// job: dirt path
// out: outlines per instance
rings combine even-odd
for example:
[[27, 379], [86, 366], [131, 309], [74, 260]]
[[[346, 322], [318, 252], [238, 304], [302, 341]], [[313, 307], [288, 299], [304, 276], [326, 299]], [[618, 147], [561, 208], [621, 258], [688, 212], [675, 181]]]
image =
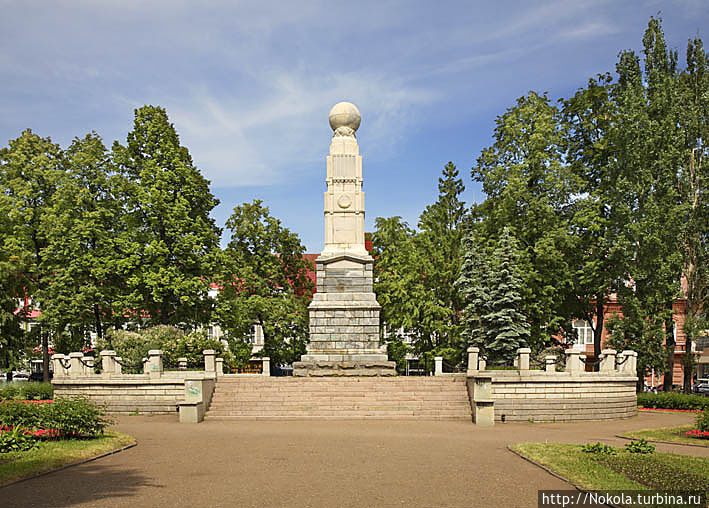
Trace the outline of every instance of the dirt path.
[[[121, 418], [116, 428], [137, 437], [138, 446], [113, 456], [0, 489], [0, 506], [28, 507], [170, 507], [181, 506], [212, 507], [389, 507], [398, 506], [453, 507], [536, 507], [538, 489], [566, 489], [568, 485], [507, 451], [507, 444], [524, 441], [537, 441], [626, 443], [613, 437], [624, 430], [688, 424], [694, 415], [642, 413], [636, 418], [622, 421], [567, 424], [504, 424], [484, 429], [465, 422], [353, 421], [206, 422], [198, 425], [178, 424], [175, 416]], [[658, 450], [709, 456], [709, 449], [658, 444]]]

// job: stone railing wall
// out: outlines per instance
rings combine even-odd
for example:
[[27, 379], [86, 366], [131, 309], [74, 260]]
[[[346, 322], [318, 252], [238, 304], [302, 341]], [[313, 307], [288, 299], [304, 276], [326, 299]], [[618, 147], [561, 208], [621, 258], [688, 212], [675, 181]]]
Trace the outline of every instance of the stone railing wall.
[[578, 350], [566, 350], [566, 366], [564, 371], [556, 372], [556, 357], [550, 356], [545, 358], [543, 370], [530, 370], [530, 349], [519, 349], [515, 370], [486, 370], [484, 360], [479, 354], [477, 348], [469, 348], [468, 389], [475, 422], [479, 424], [490, 425], [494, 422], [523, 421], [558, 421], [624, 418], [634, 416], [637, 412], [636, 381], [637, 352], [624, 351], [618, 355], [615, 350], [604, 350], [600, 359], [599, 372], [585, 372], [585, 366]]
[[[161, 350], [151, 350], [142, 363], [143, 374], [123, 374], [124, 361], [113, 351], [101, 351], [97, 366], [94, 357], [85, 356], [81, 353], [71, 353], [67, 355], [52, 355], [54, 375], [53, 380], [55, 398], [84, 397], [106, 407], [107, 413], [118, 414], [174, 414], [182, 402], [199, 400], [202, 404], [202, 414], [209, 403], [217, 378], [224, 375], [224, 363], [213, 350], [204, 350], [204, 371], [187, 371], [187, 359], [178, 359], [179, 371], [164, 371], [163, 354]], [[268, 358], [264, 358], [264, 375], [269, 375]], [[195, 387], [199, 387], [199, 397], [194, 396]], [[95, 373], [97, 367], [101, 370]]]

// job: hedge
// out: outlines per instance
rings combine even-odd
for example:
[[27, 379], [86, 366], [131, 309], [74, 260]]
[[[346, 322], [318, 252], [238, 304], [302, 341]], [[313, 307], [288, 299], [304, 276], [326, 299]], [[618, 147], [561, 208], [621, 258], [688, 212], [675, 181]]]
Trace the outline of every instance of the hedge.
[[687, 409], [704, 411], [709, 409], [709, 398], [702, 395], [687, 394], [671, 392], [665, 393], [639, 393], [637, 396], [638, 407], [666, 409]]
[[53, 398], [53, 387], [51, 383], [31, 382], [27, 382], [15, 383], [12, 382], [0, 384], [0, 401], [13, 400], [48, 400]]

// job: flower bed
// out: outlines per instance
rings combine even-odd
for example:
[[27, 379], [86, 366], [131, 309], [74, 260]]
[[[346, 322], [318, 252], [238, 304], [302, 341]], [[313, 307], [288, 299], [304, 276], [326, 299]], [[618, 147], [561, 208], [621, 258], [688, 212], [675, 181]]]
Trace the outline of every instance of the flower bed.
[[702, 412], [701, 410], [693, 409], [677, 409], [661, 408], [657, 408], [639, 407], [638, 410], [645, 411], [654, 411], [669, 412], [692, 413], [697, 413]]
[[[30, 429], [26, 428], [18, 427], [22, 433], [26, 435], [44, 439], [56, 439], [61, 435], [57, 429]], [[7, 432], [12, 432], [15, 428], [11, 426], [0, 426], [0, 433]]]
[[704, 431], [698, 429], [696, 430], [685, 431], [685, 435], [694, 438], [704, 439], [709, 438], [709, 431]]

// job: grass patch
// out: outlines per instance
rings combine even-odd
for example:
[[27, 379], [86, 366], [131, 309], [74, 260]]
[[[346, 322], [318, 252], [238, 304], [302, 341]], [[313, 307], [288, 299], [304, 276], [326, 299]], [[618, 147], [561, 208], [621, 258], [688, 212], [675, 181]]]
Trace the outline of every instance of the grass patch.
[[634, 454], [622, 449], [617, 449], [617, 455], [584, 453], [581, 445], [550, 443], [523, 443], [512, 446], [512, 449], [546, 467], [561, 477], [585, 490], [690, 490], [709, 491], [709, 459], [705, 458], [662, 453], [644, 454]]
[[643, 486], [620, 473], [613, 471], [607, 467], [595, 461], [593, 455], [582, 452], [582, 446], [578, 445], [559, 443], [520, 443], [510, 447], [515, 451], [532, 460], [545, 466], [550, 470], [574, 484], [586, 490], [643, 490]]
[[636, 439], [644, 439], [650, 441], [664, 441], [682, 444], [690, 444], [700, 446], [709, 447], [709, 439], [705, 439], [693, 438], [685, 435], [686, 431], [697, 429], [697, 425], [684, 425], [686, 426], [668, 427], [645, 429], [623, 433], [620, 437]]
[[115, 450], [134, 442], [134, 438], [128, 435], [112, 431], [100, 437], [85, 439], [51, 440], [41, 442], [38, 449], [22, 452], [13, 452], [0, 455], [0, 486], [19, 479], [31, 476]]

